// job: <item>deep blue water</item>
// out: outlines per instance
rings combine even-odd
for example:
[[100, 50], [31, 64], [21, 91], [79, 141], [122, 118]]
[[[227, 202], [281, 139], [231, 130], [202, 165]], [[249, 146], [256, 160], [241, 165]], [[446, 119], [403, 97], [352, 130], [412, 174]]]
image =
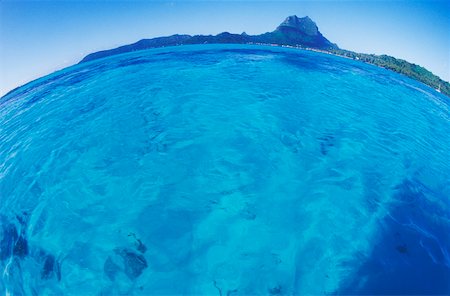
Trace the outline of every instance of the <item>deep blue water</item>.
[[3, 294], [22, 295], [64, 294], [81, 295], [139, 294], [275, 295], [310, 294], [450, 294], [450, 163], [450, 123], [448, 98], [421, 84], [389, 71], [355, 61], [307, 51], [258, 46], [202, 45], [149, 50], [120, 55], [67, 68], [21, 87], [0, 99], [0, 287]]

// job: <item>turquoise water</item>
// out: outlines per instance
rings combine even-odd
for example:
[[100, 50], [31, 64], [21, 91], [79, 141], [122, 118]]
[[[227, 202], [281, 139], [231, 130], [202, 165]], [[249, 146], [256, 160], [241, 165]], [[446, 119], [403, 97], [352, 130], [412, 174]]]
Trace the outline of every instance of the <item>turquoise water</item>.
[[257, 46], [223, 45], [201, 45], [139, 51], [70, 67], [19, 88], [0, 99], [0, 287], [3, 293], [18, 295], [70, 294], [74, 295], [115, 294], [289, 295], [299, 294], [448, 294], [450, 271], [449, 153], [450, 149], [449, 100], [434, 90], [393, 72], [355, 61], [307, 51]]

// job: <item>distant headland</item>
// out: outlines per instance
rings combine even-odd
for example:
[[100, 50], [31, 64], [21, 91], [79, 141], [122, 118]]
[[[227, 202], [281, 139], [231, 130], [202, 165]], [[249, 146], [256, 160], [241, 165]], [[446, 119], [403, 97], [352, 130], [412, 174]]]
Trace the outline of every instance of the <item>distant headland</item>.
[[425, 84], [450, 97], [450, 83], [443, 80], [426, 69], [418, 65], [386, 55], [379, 55], [358, 53], [347, 50], [341, 49], [334, 43], [331, 42], [321, 34], [315, 22], [307, 16], [300, 18], [295, 15], [286, 18], [274, 31], [265, 33], [258, 35], [249, 35], [244, 32], [241, 34], [234, 34], [226, 32], [215, 35], [174, 35], [149, 39], [143, 39], [135, 43], [108, 50], [101, 51], [92, 53], [83, 58], [80, 63], [86, 62], [118, 54], [139, 50], [161, 47], [194, 44], [222, 44], [226, 43], [235, 44], [260, 44], [286, 46], [323, 52], [358, 60], [378, 66], [400, 73]]

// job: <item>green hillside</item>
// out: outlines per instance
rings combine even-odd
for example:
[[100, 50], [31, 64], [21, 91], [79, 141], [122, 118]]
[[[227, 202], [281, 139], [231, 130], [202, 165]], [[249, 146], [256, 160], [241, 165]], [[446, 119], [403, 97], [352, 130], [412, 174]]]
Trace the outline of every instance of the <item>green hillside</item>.
[[450, 97], [450, 83], [443, 80], [426, 69], [418, 65], [386, 55], [379, 55], [358, 53], [346, 50], [338, 49], [330, 49], [328, 51], [334, 54], [373, 64], [405, 75], [411, 78], [419, 81], [435, 89], [439, 89], [444, 94]]

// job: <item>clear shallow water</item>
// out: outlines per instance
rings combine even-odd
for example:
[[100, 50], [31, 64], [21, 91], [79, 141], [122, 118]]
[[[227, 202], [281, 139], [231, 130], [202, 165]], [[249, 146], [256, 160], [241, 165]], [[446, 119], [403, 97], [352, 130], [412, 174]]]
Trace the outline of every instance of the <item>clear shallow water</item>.
[[449, 164], [450, 134], [448, 99], [425, 86], [392, 72], [350, 60], [310, 52], [268, 47], [211, 45], [170, 48], [135, 52], [68, 68], [21, 87], [0, 100], [0, 289], [11, 294], [199, 294], [220, 295], [272, 294], [449, 294], [450, 258]]

